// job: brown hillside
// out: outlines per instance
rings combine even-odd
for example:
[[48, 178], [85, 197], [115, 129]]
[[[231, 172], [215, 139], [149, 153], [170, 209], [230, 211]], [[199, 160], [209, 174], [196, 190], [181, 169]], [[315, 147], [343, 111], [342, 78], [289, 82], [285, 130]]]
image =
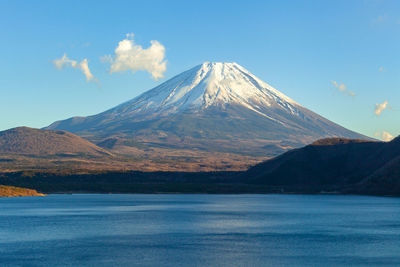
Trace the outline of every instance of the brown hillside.
[[60, 155], [77, 155], [82, 154], [94, 156], [112, 155], [109, 152], [80, 137], [65, 131], [47, 130], [36, 129], [25, 127], [19, 127], [0, 132], [0, 153], [7, 154], [36, 155], [51, 155], [55, 154]]
[[[153, 171], [203, 171], [226, 170], [242, 170], [261, 161], [266, 159], [266, 156], [261, 159], [254, 157], [243, 156], [227, 153], [209, 153], [197, 150], [182, 150], [172, 153], [167, 149], [161, 148], [153, 149], [125, 146], [124, 140], [117, 139], [102, 143], [104, 149], [82, 138], [68, 132], [57, 130], [44, 130], [25, 127], [19, 127], [0, 132], [0, 172], [5, 172], [27, 170], [34, 170], [72, 172], [84, 172], [90, 170], [130, 170]], [[114, 149], [110, 153], [108, 149]]]

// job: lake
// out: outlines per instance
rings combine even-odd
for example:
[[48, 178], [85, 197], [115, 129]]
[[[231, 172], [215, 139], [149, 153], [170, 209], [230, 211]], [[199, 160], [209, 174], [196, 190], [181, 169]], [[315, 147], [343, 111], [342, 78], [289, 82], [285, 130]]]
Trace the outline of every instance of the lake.
[[50, 195], [46, 197], [0, 198], [0, 266], [199, 266], [342, 266], [389, 265], [398, 266], [400, 262], [400, 198], [356, 196], [311, 195], [128, 195], [73, 194], [69, 195]]

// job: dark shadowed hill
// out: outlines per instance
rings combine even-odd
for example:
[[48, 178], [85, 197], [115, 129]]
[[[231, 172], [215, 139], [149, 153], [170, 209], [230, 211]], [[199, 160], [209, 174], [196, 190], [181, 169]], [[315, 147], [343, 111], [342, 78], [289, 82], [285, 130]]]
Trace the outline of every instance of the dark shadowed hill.
[[396, 195], [400, 195], [400, 137], [398, 137], [388, 144], [391, 144], [385, 148], [388, 149], [381, 154], [382, 156], [387, 153], [391, 154], [393, 158], [387, 161], [388, 162], [378, 169], [364, 180], [363, 180], [361, 185], [353, 190], [357, 193], [361, 192], [365, 194], [377, 194]]
[[349, 190], [353, 192], [364, 192], [368, 189], [370, 193], [387, 190], [391, 187], [400, 185], [400, 139], [399, 137], [390, 142], [374, 142], [362, 140], [354, 140], [339, 138], [333, 138], [320, 140], [302, 148], [293, 150], [285, 153], [280, 156], [257, 165], [251, 168], [243, 175], [243, 179], [250, 183], [287, 187], [293, 188], [300, 187], [310, 187], [331, 190]]
[[5, 154], [41, 155], [80, 154], [98, 156], [111, 155], [109, 152], [78, 136], [64, 131], [46, 130], [35, 129], [26, 127], [19, 127], [0, 132], [0, 153]]

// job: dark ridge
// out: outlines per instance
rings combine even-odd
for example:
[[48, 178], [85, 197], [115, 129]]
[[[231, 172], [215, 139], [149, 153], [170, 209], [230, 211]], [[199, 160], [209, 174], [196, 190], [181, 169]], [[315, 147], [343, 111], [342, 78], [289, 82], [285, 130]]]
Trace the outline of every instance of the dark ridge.
[[357, 139], [352, 139], [340, 137], [334, 137], [332, 138], [328, 138], [320, 139], [312, 143], [311, 145], [316, 146], [321, 146], [340, 145], [345, 144], [356, 143], [371, 142], [371, 140]]
[[394, 143], [400, 143], [400, 135], [398, 136], [389, 142]]
[[251, 168], [242, 175], [242, 180], [251, 183], [287, 187], [300, 186], [309, 186], [316, 187], [324, 191], [334, 189], [338, 192], [343, 192], [383, 194], [387, 193], [392, 194], [400, 194], [400, 149], [400, 143], [398, 138], [391, 142], [376, 142], [338, 138], [320, 140], [302, 148], [289, 151], [275, 158], [259, 164]]

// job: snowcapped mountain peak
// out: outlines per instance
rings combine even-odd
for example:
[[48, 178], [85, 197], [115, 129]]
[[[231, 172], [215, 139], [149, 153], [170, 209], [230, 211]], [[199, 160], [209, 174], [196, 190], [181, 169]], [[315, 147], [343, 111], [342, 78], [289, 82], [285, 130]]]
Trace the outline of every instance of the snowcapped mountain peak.
[[109, 111], [118, 116], [131, 116], [135, 114], [151, 113], [152, 115], [159, 114], [167, 115], [173, 113], [185, 110], [203, 110], [212, 106], [225, 107], [228, 105], [240, 105], [264, 116], [270, 116], [265, 111], [266, 108], [273, 109], [280, 109], [292, 114], [297, 114], [297, 103], [271, 86], [259, 79], [237, 63], [209, 62], [205, 62], [174, 77], [160, 85], [127, 102], [124, 103]]
[[157, 151], [173, 151], [173, 158], [182, 153], [181, 149], [189, 149], [190, 153], [195, 149], [211, 152], [236, 153], [240, 155], [276, 155], [293, 147], [299, 147], [325, 137], [363, 138], [363, 136], [348, 130], [303, 107], [251, 73], [237, 63], [205, 62], [174, 77], [131, 100], [104, 112], [86, 117], [75, 117], [54, 123], [46, 128], [70, 131], [87, 136], [106, 146], [121, 147], [123, 152], [137, 151], [136, 141], [145, 147], [153, 148]]

